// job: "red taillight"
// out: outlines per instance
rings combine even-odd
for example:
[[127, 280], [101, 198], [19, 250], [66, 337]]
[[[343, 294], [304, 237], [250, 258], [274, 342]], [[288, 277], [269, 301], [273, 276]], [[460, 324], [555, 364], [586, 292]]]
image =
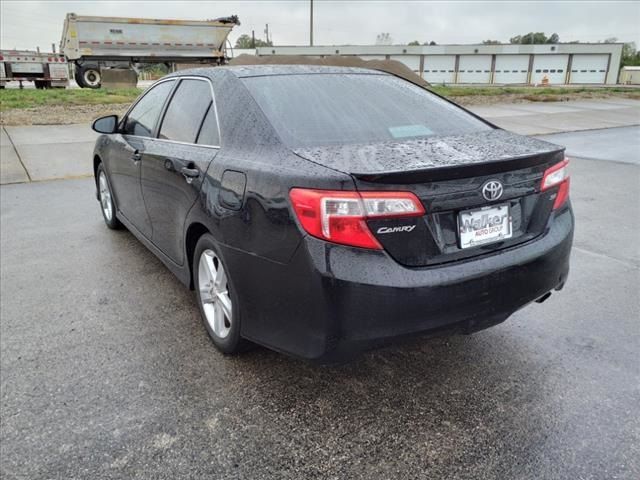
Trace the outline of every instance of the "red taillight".
[[47, 62], [52, 62], [52, 58], [50, 57], [49, 56], [47, 60], [49, 61]]
[[381, 245], [373, 235], [366, 224], [366, 220], [370, 218], [391, 217], [395, 218], [425, 215], [424, 208], [416, 196], [409, 192], [363, 192], [318, 190], [295, 188], [290, 191], [290, 197], [294, 210], [301, 225], [306, 232], [315, 237], [336, 243], [371, 249], [382, 249]]
[[559, 187], [556, 196], [553, 207], [554, 210], [558, 208], [564, 204], [568, 198], [570, 181], [568, 169], [569, 159], [565, 158], [563, 161], [547, 169], [544, 174], [541, 185], [541, 192], [557, 186]]
[[3, 61], [4, 59], [4, 58], [1, 54], [0, 56], [0, 61]]

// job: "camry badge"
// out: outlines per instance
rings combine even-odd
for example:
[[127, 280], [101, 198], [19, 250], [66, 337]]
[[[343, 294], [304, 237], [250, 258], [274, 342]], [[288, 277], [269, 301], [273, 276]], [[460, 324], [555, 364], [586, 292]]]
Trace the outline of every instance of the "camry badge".
[[488, 201], [493, 201], [497, 200], [502, 196], [503, 192], [503, 186], [501, 182], [496, 180], [490, 180], [485, 183], [482, 188], [482, 193], [484, 198]]

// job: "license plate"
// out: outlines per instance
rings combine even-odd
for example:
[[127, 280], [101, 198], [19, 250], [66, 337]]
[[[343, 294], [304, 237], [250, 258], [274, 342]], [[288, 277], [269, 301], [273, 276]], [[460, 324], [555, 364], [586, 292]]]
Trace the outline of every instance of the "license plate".
[[485, 207], [480, 209], [463, 211], [459, 213], [458, 222], [460, 243], [460, 247], [463, 249], [504, 240], [512, 237], [512, 221], [508, 205], [495, 206]]

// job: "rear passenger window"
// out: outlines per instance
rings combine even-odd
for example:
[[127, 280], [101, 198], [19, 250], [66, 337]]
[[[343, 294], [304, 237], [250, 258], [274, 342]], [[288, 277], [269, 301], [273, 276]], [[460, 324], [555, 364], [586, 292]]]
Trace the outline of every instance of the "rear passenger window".
[[165, 81], [151, 88], [138, 102], [129, 113], [125, 121], [123, 132], [124, 134], [148, 137], [152, 136], [154, 128], [166, 99], [174, 85], [174, 81]]
[[195, 143], [201, 125], [204, 117], [212, 101], [210, 85], [207, 81], [188, 79], [181, 81], [168, 107], [160, 129], [159, 138], [176, 141], [190, 143]]
[[213, 102], [212, 102], [209, 107], [197, 141], [198, 144], [214, 146], [220, 146], [220, 142], [218, 126], [215, 108]]

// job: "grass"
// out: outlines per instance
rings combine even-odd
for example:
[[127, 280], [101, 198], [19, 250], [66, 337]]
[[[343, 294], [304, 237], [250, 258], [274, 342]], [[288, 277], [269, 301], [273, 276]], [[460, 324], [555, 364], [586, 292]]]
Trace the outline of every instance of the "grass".
[[[54, 89], [46, 90], [24, 89], [6, 89], [0, 90], [0, 112], [12, 109], [25, 109], [34, 107], [54, 105], [98, 105], [131, 103], [141, 93], [143, 89], [133, 88], [126, 89]], [[638, 91], [620, 87], [578, 87], [574, 88], [562, 87], [495, 87], [449, 86], [434, 85], [430, 87], [436, 92], [447, 97], [518, 95], [527, 100], [534, 101], [555, 101], [561, 99], [560, 96], [575, 94], [620, 94], [632, 98], [640, 98]]]
[[531, 97], [535, 102], [535, 97], [540, 96], [542, 97], [547, 96], [580, 94], [584, 93], [603, 94], [622, 93], [631, 94], [630, 88], [618, 87], [557, 87], [481, 87], [450, 86], [432, 85], [432, 89], [438, 94], [449, 97], [474, 96], [524, 95]]
[[142, 90], [137, 88], [130, 88], [126, 89], [100, 89], [96, 90], [86, 89], [56, 89], [44, 90], [26, 89], [22, 90], [16, 89], [4, 89], [0, 90], [0, 111], [4, 111], [12, 109], [25, 109], [34, 107], [60, 105], [96, 105], [130, 103], [138, 97]]

